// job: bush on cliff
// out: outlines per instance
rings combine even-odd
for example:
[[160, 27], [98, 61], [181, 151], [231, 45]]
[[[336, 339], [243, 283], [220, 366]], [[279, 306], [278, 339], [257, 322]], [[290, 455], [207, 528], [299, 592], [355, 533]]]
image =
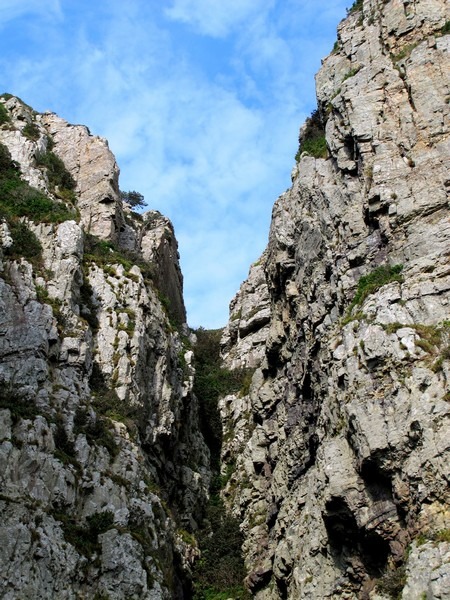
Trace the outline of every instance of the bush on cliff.
[[299, 162], [302, 154], [305, 153], [316, 158], [326, 158], [328, 154], [325, 135], [325, 126], [318, 108], [312, 112], [310, 117], [307, 118], [304, 126], [302, 127], [299, 138], [299, 148], [295, 158], [297, 162]]

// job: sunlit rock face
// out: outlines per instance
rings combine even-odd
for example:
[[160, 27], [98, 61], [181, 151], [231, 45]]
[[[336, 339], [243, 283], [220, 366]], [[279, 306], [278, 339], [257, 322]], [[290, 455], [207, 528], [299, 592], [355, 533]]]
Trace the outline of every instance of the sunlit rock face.
[[[17, 203], [9, 202], [7, 186], [2, 187], [0, 245], [0, 561], [2, 565], [0, 596], [6, 599], [138, 598], [142, 599], [183, 598], [189, 583], [190, 571], [196, 551], [179, 532], [184, 529], [195, 530], [202, 515], [209, 484], [209, 454], [199, 430], [197, 401], [192, 392], [194, 370], [188, 338], [176, 241], [171, 223], [154, 211], [138, 216], [120, 201], [117, 166], [105, 140], [92, 136], [85, 127], [70, 125], [53, 114], [38, 115], [15, 97], [0, 99], [9, 117], [0, 128], [0, 143], [9, 150], [12, 165], [0, 174], [17, 187], [19, 178], [34, 186], [14, 192]], [[28, 217], [18, 216], [21, 202], [29, 209]], [[62, 183], [55, 184], [52, 168], [60, 174]]]
[[[449, 494], [450, 308], [450, 217], [448, 199], [450, 156], [449, 82], [450, 6], [445, 0], [389, 1], [366, 0], [358, 2], [339, 26], [336, 47], [324, 61], [316, 79], [318, 105], [325, 127], [328, 158], [317, 158], [304, 152], [292, 172], [292, 187], [275, 202], [268, 246], [257, 275], [254, 267], [231, 306], [230, 321], [223, 338], [223, 358], [228, 367], [257, 366], [248, 395], [229, 395], [220, 401], [224, 432], [223, 469], [234, 470], [225, 491], [226, 503], [243, 524], [248, 586], [257, 599], [388, 599], [403, 591], [403, 599], [444, 598], [450, 596]], [[259, 314], [266, 317], [250, 325]]]

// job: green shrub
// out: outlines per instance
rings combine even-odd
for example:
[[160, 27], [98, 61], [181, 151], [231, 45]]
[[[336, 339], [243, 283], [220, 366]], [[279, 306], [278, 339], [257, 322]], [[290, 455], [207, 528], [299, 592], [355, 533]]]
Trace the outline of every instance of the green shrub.
[[88, 279], [86, 270], [84, 270], [84, 279], [82, 284], [80, 287], [80, 313], [94, 332], [98, 331], [99, 327], [99, 323], [97, 315], [97, 310], [94, 301], [94, 291]]
[[404, 46], [404, 48], [394, 55], [391, 55], [393, 62], [397, 62], [408, 57], [411, 53], [413, 49], [417, 46], [419, 42], [413, 42], [415, 43], [408, 44]]
[[107, 419], [97, 416], [94, 421], [90, 420], [84, 430], [87, 440], [91, 443], [95, 445], [104, 447], [113, 459], [119, 454], [119, 448], [116, 442], [113, 434], [110, 428], [111, 424]]
[[8, 111], [4, 105], [4, 104], [0, 102], [0, 125], [10, 122], [10, 116]]
[[112, 511], [105, 511], [103, 512], [95, 513], [87, 517], [86, 521], [89, 528], [90, 535], [95, 538], [100, 534], [104, 533], [112, 527], [114, 523], [114, 515]]
[[57, 187], [67, 190], [72, 190], [76, 187], [76, 183], [71, 174], [67, 170], [62, 160], [55, 154], [51, 151], [48, 150], [37, 157], [37, 162], [38, 166], [45, 167], [49, 183], [53, 188]]
[[306, 119], [305, 126], [302, 128], [299, 139], [299, 148], [295, 158], [298, 163], [302, 153], [305, 152], [316, 158], [327, 158], [328, 153], [325, 136], [325, 125], [322, 119], [319, 109], [317, 109], [311, 113], [311, 116]]
[[348, 71], [344, 76], [342, 80], [342, 82], [343, 82], [357, 74], [360, 70], [361, 68], [360, 66], [356, 66]]
[[377, 589], [381, 592], [387, 595], [394, 600], [400, 600], [402, 596], [402, 591], [406, 583], [406, 573], [404, 564], [403, 565], [395, 569], [388, 570], [377, 582]]
[[324, 135], [323, 136], [310, 140], [305, 140], [300, 148], [298, 156], [296, 156], [296, 160], [300, 158], [301, 153], [306, 152], [307, 154], [316, 158], [326, 158], [328, 154], [326, 139]]
[[11, 220], [7, 220], [13, 243], [4, 252], [6, 256], [14, 260], [16, 260], [23, 257], [36, 266], [40, 268], [42, 257], [42, 247], [39, 241], [33, 232], [21, 221], [9, 219]]
[[448, 21], [446, 21], [445, 25], [440, 29], [440, 33], [444, 35], [445, 35], [450, 33], [450, 20]]
[[114, 521], [114, 517], [112, 511], [107, 511], [100, 513], [96, 513], [87, 518], [87, 522], [86, 526], [82, 526], [76, 519], [76, 518], [61, 512], [53, 512], [53, 517], [59, 522], [63, 532], [65, 540], [70, 544], [75, 547], [78, 552], [86, 557], [90, 557], [95, 553], [100, 552], [100, 545], [98, 542], [98, 535], [112, 528]]
[[370, 273], [360, 278], [356, 294], [349, 308], [349, 312], [356, 306], [362, 304], [369, 295], [375, 293], [380, 288], [387, 284], [395, 281], [399, 282], [403, 282], [403, 278], [400, 274], [403, 268], [403, 265], [396, 265], [392, 266], [388, 265], [382, 265]]
[[85, 261], [90, 262], [95, 262], [97, 265], [102, 267], [106, 265], [116, 264], [120, 264], [127, 270], [132, 269], [133, 263], [130, 259], [126, 257], [124, 253], [116, 248], [113, 243], [99, 238], [91, 234], [86, 234], [85, 239]]
[[208, 330], [200, 328], [195, 331], [197, 343], [194, 349], [196, 372], [194, 383], [194, 392], [199, 401], [201, 430], [211, 453], [211, 465], [214, 470], [219, 471], [222, 437], [222, 426], [218, 409], [218, 402], [219, 398], [229, 394], [247, 390], [249, 386], [249, 375], [254, 373], [248, 369], [230, 370], [222, 367], [220, 356], [220, 341], [222, 330]]
[[133, 208], [145, 207], [147, 205], [144, 200], [144, 196], [140, 193], [135, 191], [125, 192], [120, 190], [120, 195], [123, 202], [127, 203], [129, 205]]
[[198, 531], [197, 537], [201, 554], [201, 558], [194, 567], [194, 600], [227, 599], [231, 597], [237, 599], [246, 599], [251, 597], [242, 587], [242, 582], [245, 576], [245, 571], [242, 556], [242, 549], [243, 537], [240, 531], [238, 521], [227, 513], [223, 504], [218, 496], [212, 496], [207, 509], [206, 515], [205, 526]]
[[56, 419], [56, 427], [53, 433], [53, 437], [55, 446], [54, 456], [61, 462], [66, 465], [72, 465], [77, 471], [81, 471], [81, 466], [77, 459], [73, 442], [68, 437], [62, 420], [60, 417]]
[[347, 10], [347, 14], [351, 14], [355, 12], [359, 11], [363, 9], [363, 0], [355, 0], [355, 1], [352, 6], [348, 9]]
[[0, 382], [0, 409], [8, 409], [10, 410], [13, 423], [17, 423], [21, 419], [33, 419], [40, 413], [33, 401], [22, 397], [21, 396], [13, 385]]
[[129, 427], [133, 427], [133, 419], [137, 417], [137, 408], [130, 405], [128, 401], [119, 399], [115, 390], [108, 386], [104, 376], [96, 362], [94, 362], [91, 376], [89, 382], [91, 389], [93, 406], [97, 413], [115, 420], [123, 422]]
[[74, 213], [68, 210], [64, 204], [54, 201], [38, 190], [32, 187], [26, 182], [21, 179], [18, 167], [14, 161], [12, 161], [8, 148], [0, 143], [0, 212], [3, 217], [26, 217], [36, 222], [42, 222], [59, 223], [74, 218]]
[[33, 141], [37, 141], [40, 137], [40, 133], [39, 129], [36, 124], [32, 122], [28, 122], [24, 127], [22, 130], [22, 134], [29, 139]]
[[1, 174], [9, 170], [17, 170], [18, 168], [16, 163], [12, 161], [12, 159], [8, 147], [0, 143], [0, 174]]

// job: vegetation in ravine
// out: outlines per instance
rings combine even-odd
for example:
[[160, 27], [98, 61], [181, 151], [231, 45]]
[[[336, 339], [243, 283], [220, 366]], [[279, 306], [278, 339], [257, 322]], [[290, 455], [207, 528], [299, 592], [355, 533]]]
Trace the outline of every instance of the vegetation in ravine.
[[223, 600], [231, 597], [240, 600], [250, 597], [243, 587], [242, 583], [245, 573], [241, 550], [243, 540], [238, 521], [227, 512], [220, 496], [220, 489], [224, 482], [220, 474], [220, 456], [222, 441], [222, 430], [218, 406], [219, 398], [230, 393], [244, 393], [243, 387], [248, 387], [249, 370], [244, 369], [232, 371], [221, 366], [220, 351], [220, 341], [222, 330], [206, 330], [202, 328], [196, 330], [197, 343], [195, 347], [196, 365], [196, 374], [194, 391], [198, 398], [200, 407], [201, 429], [211, 452], [211, 466], [213, 473], [213, 479], [210, 491], [210, 498], [203, 523], [197, 535], [201, 557], [194, 567], [193, 578], [193, 600]]
[[200, 407], [201, 429], [211, 453], [212, 469], [218, 472], [220, 468], [220, 455], [222, 443], [222, 428], [218, 406], [219, 398], [232, 393], [245, 392], [244, 388], [248, 388], [249, 376], [253, 371], [249, 369], [238, 369], [232, 370], [225, 368], [221, 365], [220, 350], [220, 340], [223, 329], [211, 330], [200, 328], [195, 331], [197, 339], [195, 350], [195, 356], [196, 374], [194, 386], [194, 391], [199, 401]]

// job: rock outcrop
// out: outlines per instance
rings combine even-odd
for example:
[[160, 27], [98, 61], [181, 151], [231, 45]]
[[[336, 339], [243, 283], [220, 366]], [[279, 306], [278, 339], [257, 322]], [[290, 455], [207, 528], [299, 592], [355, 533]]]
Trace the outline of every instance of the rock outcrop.
[[3, 122], [0, 128], [1, 157], [0, 342], [0, 561], [2, 565], [0, 596], [6, 599], [137, 598], [142, 599], [183, 598], [189, 586], [189, 572], [197, 549], [187, 542], [183, 530], [195, 531], [202, 514], [209, 486], [209, 453], [198, 426], [197, 402], [192, 390], [194, 371], [184, 307], [176, 241], [170, 222], [154, 211], [139, 216], [121, 202], [118, 184], [119, 170], [105, 140], [92, 136], [85, 127], [70, 125], [54, 114], [37, 114], [15, 97], [1, 97]]
[[316, 80], [319, 112], [325, 125], [328, 158], [316, 158], [301, 151], [292, 175], [292, 187], [275, 203], [268, 247], [263, 259], [264, 279], [253, 270], [232, 304], [230, 321], [223, 339], [224, 361], [231, 369], [250, 364], [256, 368], [248, 396], [230, 395], [220, 401], [224, 432], [223, 460], [234, 472], [223, 494], [228, 506], [242, 523], [249, 588], [256, 599], [393, 599], [446, 598], [450, 595], [449, 449], [450, 379], [450, 253], [449, 186], [450, 148], [449, 89], [450, 5], [444, 0], [366, 0], [356, 2], [339, 27], [335, 49], [324, 61]]

